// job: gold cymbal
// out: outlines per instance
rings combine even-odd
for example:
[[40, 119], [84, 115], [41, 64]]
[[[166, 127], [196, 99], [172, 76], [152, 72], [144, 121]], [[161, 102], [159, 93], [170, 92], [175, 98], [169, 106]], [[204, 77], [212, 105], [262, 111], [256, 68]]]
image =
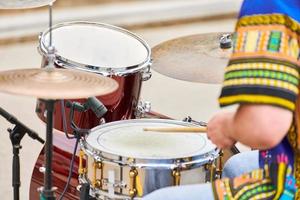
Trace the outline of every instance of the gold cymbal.
[[220, 38], [225, 34], [231, 35], [231, 33], [206, 33], [204, 34], [200, 34], [182, 37], [167, 41], [157, 45], [152, 50], [153, 63], [152, 67], [155, 71], [172, 78], [193, 82], [206, 83], [221, 83], [223, 79], [224, 67], [225, 69], [232, 51], [232, 49], [220, 49]]
[[0, 9], [17, 9], [34, 8], [49, 5], [49, 4], [54, 2], [56, 0], [0, 0]]
[[0, 72], [0, 92], [4, 92], [8, 93], [21, 95], [32, 96], [43, 99], [62, 99], [85, 98], [93, 96], [103, 95], [108, 94], [115, 91], [118, 87], [118, 83], [114, 80], [110, 78], [91, 73], [73, 70], [65, 69], [60, 69], [52, 68], [48, 69], [45, 68], [41, 69], [24, 69], [4, 71]]

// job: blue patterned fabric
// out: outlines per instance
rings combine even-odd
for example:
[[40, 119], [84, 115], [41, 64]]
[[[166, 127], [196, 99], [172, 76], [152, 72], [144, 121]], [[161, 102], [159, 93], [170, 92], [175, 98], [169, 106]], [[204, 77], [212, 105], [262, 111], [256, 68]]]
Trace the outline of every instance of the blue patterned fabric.
[[271, 14], [276, 13], [286, 15], [290, 17], [299, 22], [300, 22], [300, 1], [298, 0], [244, 0], [240, 13], [239, 18], [248, 15], [267, 14]]

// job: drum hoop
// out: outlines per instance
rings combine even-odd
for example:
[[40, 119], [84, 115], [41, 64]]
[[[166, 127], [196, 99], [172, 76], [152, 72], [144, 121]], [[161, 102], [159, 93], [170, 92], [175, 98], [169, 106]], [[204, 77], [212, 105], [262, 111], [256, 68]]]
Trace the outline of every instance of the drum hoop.
[[[121, 68], [113, 68], [102, 66], [93, 66], [80, 63], [70, 60], [59, 55], [55, 54], [56, 59], [55, 60], [56, 64], [62, 67], [66, 68], [77, 69], [89, 72], [97, 73], [106, 76], [110, 76], [114, 75], [118, 76], [122, 76], [135, 73], [146, 69], [150, 67], [152, 63], [151, 56], [151, 49], [147, 43], [140, 37], [133, 33], [125, 29], [115, 26], [109, 24], [93, 22], [83, 21], [73, 21], [71, 22], [66, 22], [57, 24], [52, 27], [52, 31], [53, 30], [63, 27], [77, 25], [82, 25], [86, 26], [90, 25], [94, 26], [103, 27], [118, 31], [128, 35], [138, 40], [146, 49], [148, 53], [147, 58], [143, 62], [133, 66], [128, 66]], [[47, 47], [44, 43], [45, 36], [49, 33], [50, 29], [47, 29], [39, 35], [39, 50], [42, 55], [45, 56], [47, 55]]]
[[[208, 163], [212, 163], [215, 159], [219, 157], [219, 149], [216, 148], [201, 155], [198, 155], [187, 157], [168, 159], [164, 158], [162, 159], [156, 158], [158, 159], [138, 158], [132, 158], [120, 155], [109, 152], [104, 152], [100, 150], [94, 149], [91, 145], [86, 142], [86, 139], [82, 139], [80, 142], [81, 149], [88, 155], [92, 157], [96, 160], [101, 162], [114, 163], [123, 166], [137, 167], [137, 168], [172, 169], [178, 168], [183, 169], [193, 169]], [[132, 119], [126, 120], [112, 122], [102, 125], [96, 127], [90, 130], [90, 133], [98, 130], [103, 128], [126, 123], [127, 120], [134, 123], [143, 122], [167, 122], [175, 124], [183, 124], [193, 126], [199, 126], [199, 125], [192, 123], [174, 120], [162, 119]], [[117, 161], [114, 157], [120, 157]]]

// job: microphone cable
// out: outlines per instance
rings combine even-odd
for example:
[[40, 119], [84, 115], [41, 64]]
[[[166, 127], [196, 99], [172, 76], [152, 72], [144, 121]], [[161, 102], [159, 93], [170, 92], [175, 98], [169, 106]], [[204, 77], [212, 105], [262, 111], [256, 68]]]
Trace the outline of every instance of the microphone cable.
[[[68, 132], [67, 131], [67, 122], [66, 118], [65, 107], [64, 100], [60, 100], [61, 106], [62, 121], [63, 123], [63, 130], [65, 134], [65, 136], [69, 139], [76, 139], [76, 137], [74, 136], [69, 136]], [[70, 118], [73, 118], [74, 114], [73, 113], [74, 111], [73, 106], [71, 106], [70, 111]], [[69, 119], [72, 120], [74, 119]]]
[[86, 129], [81, 129], [77, 127], [73, 120], [74, 116], [74, 105], [71, 106], [70, 111], [70, 121], [71, 127], [74, 131], [74, 136], [69, 136], [69, 134], [67, 132], [67, 127], [66, 116], [64, 108], [64, 100], [61, 100], [61, 110], [63, 117], [63, 127], [65, 134], [68, 139], [76, 139], [75, 146], [73, 152], [69, 169], [69, 172], [66, 184], [62, 193], [60, 197], [59, 196], [59, 200], [62, 200], [69, 186], [72, 176], [76, 154], [79, 142], [82, 136], [82, 135], [86, 134], [88, 130]]
[[75, 159], [78, 146], [79, 140], [80, 140], [80, 136], [78, 135], [77, 134], [76, 141], [73, 153], [71, 160], [70, 166], [69, 168], [69, 172], [67, 180], [67, 182], [61, 195], [59, 199], [60, 200], [62, 200], [69, 186], [72, 176], [74, 164]]

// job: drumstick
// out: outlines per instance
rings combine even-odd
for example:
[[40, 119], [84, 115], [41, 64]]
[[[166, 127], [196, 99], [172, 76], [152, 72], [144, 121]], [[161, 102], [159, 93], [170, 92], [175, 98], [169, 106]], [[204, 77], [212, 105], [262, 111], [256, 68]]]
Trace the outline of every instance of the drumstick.
[[198, 132], [203, 133], [207, 132], [207, 127], [148, 127], [150, 128], [145, 128], [142, 130], [147, 131], [165, 132], [191, 132], [193, 133]]

